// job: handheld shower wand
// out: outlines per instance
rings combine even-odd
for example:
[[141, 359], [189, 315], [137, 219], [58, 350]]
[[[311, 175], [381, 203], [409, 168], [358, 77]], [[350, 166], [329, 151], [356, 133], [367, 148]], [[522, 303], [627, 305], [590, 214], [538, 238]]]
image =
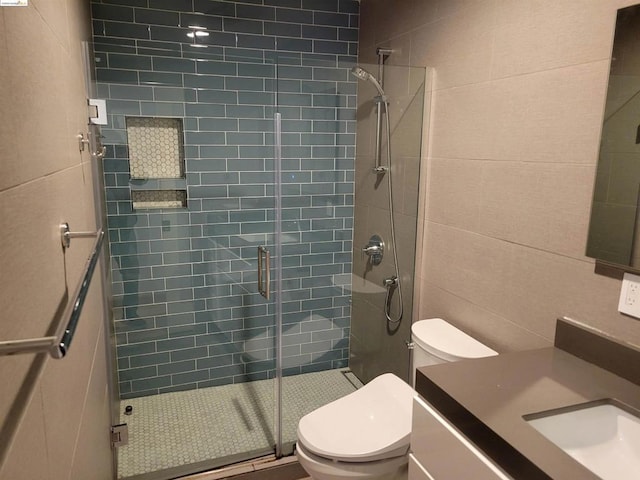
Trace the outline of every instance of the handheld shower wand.
[[351, 69], [351, 74], [360, 79], [371, 83], [375, 87], [379, 94], [379, 95], [374, 98], [377, 108], [377, 121], [375, 151], [375, 167], [373, 168], [373, 172], [378, 175], [386, 173], [388, 171], [388, 167], [381, 164], [381, 142], [380, 138], [382, 125], [382, 111], [383, 105], [388, 119], [387, 104], [387, 98], [383, 89], [380, 83], [373, 74], [358, 66], [356, 66]]
[[361, 67], [356, 66], [351, 69], [351, 74], [362, 80], [369, 81], [374, 85], [378, 92], [381, 97], [385, 97], [385, 93], [377, 79], [370, 73]]

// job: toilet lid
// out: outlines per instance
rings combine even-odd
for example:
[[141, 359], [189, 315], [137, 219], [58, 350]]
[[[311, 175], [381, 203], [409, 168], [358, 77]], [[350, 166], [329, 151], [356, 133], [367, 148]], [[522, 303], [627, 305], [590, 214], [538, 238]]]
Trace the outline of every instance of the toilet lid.
[[402, 380], [392, 374], [383, 374], [358, 390], [342, 398], [323, 406], [303, 417], [298, 424], [298, 441], [302, 443], [306, 449], [315, 454], [330, 459], [348, 462], [362, 462], [378, 460], [404, 455], [408, 451], [411, 428], [411, 415], [414, 390]]
[[414, 342], [423, 349], [441, 358], [451, 361], [469, 358], [478, 358], [497, 355], [495, 351], [448, 323], [439, 318], [417, 321], [412, 326], [412, 337]]

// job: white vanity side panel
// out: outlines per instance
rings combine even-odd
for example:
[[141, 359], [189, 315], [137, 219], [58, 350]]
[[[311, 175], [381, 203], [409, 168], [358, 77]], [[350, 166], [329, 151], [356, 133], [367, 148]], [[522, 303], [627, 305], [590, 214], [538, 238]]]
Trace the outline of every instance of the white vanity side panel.
[[415, 476], [416, 479], [430, 478], [434, 480], [457, 480], [465, 478], [472, 478], [476, 480], [512, 480], [496, 466], [474, 445], [470, 442], [433, 408], [418, 396], [414, 397], [411, 442], [411, 452], [417, 462], [430, 477]]

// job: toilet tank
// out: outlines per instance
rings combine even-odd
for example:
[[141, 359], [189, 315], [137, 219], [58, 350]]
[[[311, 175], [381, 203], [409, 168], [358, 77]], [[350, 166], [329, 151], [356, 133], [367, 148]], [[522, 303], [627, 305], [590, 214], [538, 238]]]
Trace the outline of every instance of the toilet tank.
[[498, 353], [440, 318], [433, 318], [415, 322], [412, 326], [412, 341], [414, 346], [412, 352], [413, 385], [415, 386], [415, 371], [418, 367], [475, 358], [487, 357], [497, 355]]

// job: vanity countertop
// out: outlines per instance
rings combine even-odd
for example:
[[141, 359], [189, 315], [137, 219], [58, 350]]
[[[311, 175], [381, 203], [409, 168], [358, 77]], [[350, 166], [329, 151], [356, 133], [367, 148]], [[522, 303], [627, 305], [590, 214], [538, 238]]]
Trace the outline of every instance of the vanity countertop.
[[[536, 479], [595, 479], [599, 478], [577, 462], [540, 434], [523, 419], [525, 415], [606, 399], [613, 399], [640, 412], [640, 386], [558, 348], [550, 348], [503, 354], [497, 356], [418, 368], [416, 390], [510, 475], [519, 480]], [[632, 368], [640, 368], [637, 363]]]

